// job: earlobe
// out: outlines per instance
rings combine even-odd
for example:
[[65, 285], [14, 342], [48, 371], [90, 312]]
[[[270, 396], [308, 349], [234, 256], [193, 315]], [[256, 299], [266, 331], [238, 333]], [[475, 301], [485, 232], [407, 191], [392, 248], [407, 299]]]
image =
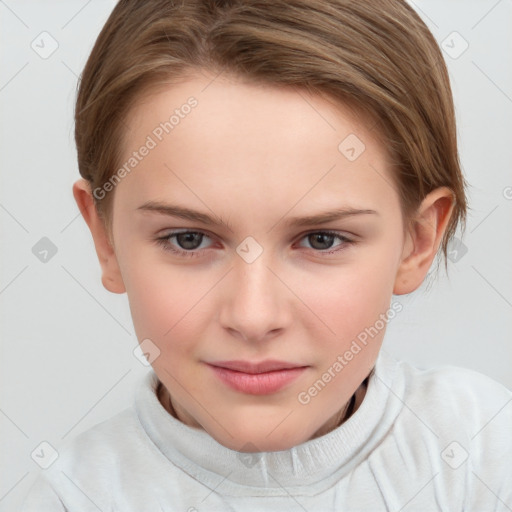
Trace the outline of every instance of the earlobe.
[[91, 191], [88, 180], [81, 179], [73, 184], [73, 194], [78, 207], [83, 217], [91, 232], [102, 272], [102, 283], [105, 288], [113, 293], [124, 293], [126, 292], [116, 255], [103, 220], [99, 216]]
[[410, 293], [418, 288], [422, 283], [436, 255], [446, 229], [453, 210], [453, 194], [448, 187], [440, 187], [429, 193], [422, 202], [415, 216], [411, 221], [407, 231], [402, 258], [396, 276], [393, 293], [399, 295]]

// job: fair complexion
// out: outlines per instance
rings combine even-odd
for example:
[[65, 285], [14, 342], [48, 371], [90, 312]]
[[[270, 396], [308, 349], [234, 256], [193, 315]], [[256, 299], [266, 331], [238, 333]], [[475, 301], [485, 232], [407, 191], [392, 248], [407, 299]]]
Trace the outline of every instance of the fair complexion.
[[[284, 450], [324, 434], [336, 427], [341, 413], [374, 365], [386, 330], [382, 329], [307, 405], [296, 398], [326, 372], [364, 329], [371, 326], [389, 309], [392, 296], [413, 292], [421, 284], [435, 256], [452, 209], [450, 190], [443, 187], [432, 191], [419, 206], [414, 222], [404, 223], [385, 147], [377, 141], [362, 118], [322, 97], [293, 89], [249, 84], [222, 75], [212, 82], [212, 77], [200, 74], [147, 96], [129, 112], [124, 149], [126, 160], [171, 113], [193, 95], [199, 103], [114, 189], [112, 232], [108, 231], [98, 217], [87, 181], [75, 182], [74, 197], [92, 233], [101, 267], [103, 284], [110, 292], [127, 294], [138, 341], [150, 338], [161, 352], [151, 365], [165, 387], [161, 403], [170, 411], [169, 396], [178, 419], [192, 427], [201, 428], [226, 447], [241, 451], [248, 442], [259, 451]], [[227, 387], [206, 363], [234, 359], [256, 362], [274, 358], [307, 367], [299, 376], [279, 391], [264, 395], [247, 394]], [[347, 135], [354, 134], [367, 146], [357, 160], [349, 161], [337, 148]], [[294, 224], [293, 219], [314, 216], [337, 209], [360, 211], [340, 218], [306, 225]], [[235, 251], [247, 237], [253, 237], [263, 252], [250, 264]], [[215, 224], [168, 215], [170, 205], [190, 209], [214, 218]], [[142, 206], [157, 203], [163, 208], [153, 211]], [[178, 238], [173, 231], [193, 232]], [[358, 393], [357, 407], [365, 391]], [[327, 230], [335, 235], [320, 235]]]

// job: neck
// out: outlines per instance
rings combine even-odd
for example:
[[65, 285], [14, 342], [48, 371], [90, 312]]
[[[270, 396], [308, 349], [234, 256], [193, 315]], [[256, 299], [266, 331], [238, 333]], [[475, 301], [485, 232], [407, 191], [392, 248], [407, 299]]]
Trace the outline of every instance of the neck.
[[[321, 427], [317, 430], [309, 440], [319, 437], [328, 433], [342, 425], [346, 421], [356, 412], [365, 397], [370, 374], [364, 380], [341, 410], [333, 416]], [[178, 413], [173, 405], [171, 397], [164, 385], [159, 380], [156, 392], [158, 400], [168, 413], [175, 418], [185, 424], [190, 424], [187, 420]], [[194, 426], [201, 428], [194, 420]]]

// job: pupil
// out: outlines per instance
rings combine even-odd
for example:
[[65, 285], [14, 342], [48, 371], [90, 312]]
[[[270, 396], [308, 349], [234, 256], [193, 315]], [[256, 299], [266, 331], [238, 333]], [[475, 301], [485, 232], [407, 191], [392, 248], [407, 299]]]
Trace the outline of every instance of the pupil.
[[[195, 249], [200, 245], [202, 237], [202, 233], [194, 233], [181, 233], [177, 235], [177, 241], [182, 248], [191, 250]], [[313, 247], [320, 250], [330, 248], [334, 239], [334, 235], [322, 233], [309, 235], [309, 240], [312, 246]]]
[[[196, 249], [200, 245], [202, 234], [200, 233], [181, 233], [177, 235], [177, 240], [180, 246], [184, 249]], [[199, 242], [200, 243], [196, 243], [198, 238]]]
[[[313, 247], [317, 249], [327, 249], [331, 247], [333, 241], [334, 235], [327, 234], [321, 233], [316, 234], [310, 235], [310, 242], [312, 246]], [[315, 246], [316, 242], [319, 241], [321, 246], [322, 245], [322, 241], [325, 245], [327, 239], [327, 243], [328, 247], [319, 247]]]

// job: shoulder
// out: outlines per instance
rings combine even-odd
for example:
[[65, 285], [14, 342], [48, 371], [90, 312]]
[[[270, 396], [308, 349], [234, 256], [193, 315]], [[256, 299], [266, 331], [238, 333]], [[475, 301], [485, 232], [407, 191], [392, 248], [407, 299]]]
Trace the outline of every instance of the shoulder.
[[430, 368], [422, 368], [405, 361], [397, 361], [397, 369], [401, 374], [404, 381], [404, 397], [421, 405], [420, 409], [441, 415], [445, 413], [451, 417], [456, 414], [463, 416], [467, 424], [478, 426], [481, 421], [490, 419], [490, 415], [503, 412], [501, 416], [501, 422], [512, 428], [512, 390], [488, 376], [478, 371], [451, 365], [442, 365]]
[[442, 474], [445, 482], [459, 482], [465, 499], [465, 505], [473, 510], [488, 509], [491, 503], [499, 509], [503, 502], [512, 503], [512, 395], [512, 391], [502, 384], [478, 371], [450, 365], [444, 365], [431, 368], [421, 368], [410, 363], [395, 360], [395, 380], [400, 390], [397, 397], [403, 404], [397, 421], [407, 432], [414, 431], [414, 438], [409, 438], [409, 442], [416, 446], [421, 445], [431, 461], [432, 469]]
[[98, 473], [110, 471], [114, 468], [122, 467], [126, 463], [148, 455], [148, 450], [155, 449], [141, 423], [139, 410], [136, 403], [137, 397], [143, 393], [154, 399], [153, 379], [154, 373], [148, 373], [140, 379], [134, 392], [132, 404], [114, 415], [82, 432], [71, 437], [58, 448], [59, 457], [51, 468], [54, 474], [65, 468], [77, 476], [88, 467], [94, 467]]
[[381, 375], [385, 385], [389, 387], [391, 400], [398, 402], [401, 410], [397, 419], [402, 422], [418, 422], [440, 438], [454, 436], [464, 439], [468, 444], [482, 443], [493, 444], [512, 451], [512, 391], [502, 384], [478, 371], [451, 365], [443, 365], [427, 368], [397, 359], [388, 353], [383, 353], [380, 361]]
[[155, 394], [155, 387], [158, 381], [154, 372], [149, 372], [141, 377], [134, 390], [131, 405], [101, 422], [75, 435], [70, 434], [63, 443], [55, 444], [56, 456], [54, 461], [40, 473], [34, 488], [48, 488], [48, 493], [55, 492], [64, 503], [72, 503], [77, 499], [81, 499], [76, 489], [88, 489], [88, 495], [100, 497], [107, 509], [115, 493], [127, 492], [124, 488], [126, 483], [137, 479], [142, 465], [151, 463], [156, 466], [165, 462], [154, 442], [150, 440], [148, 433], [140, 416], [144, 414], [154, 421], [158, 421], [163, 414]]
[[45, 504], [44, 510], [60, 511], [72, 506], [77, 510], [91, 510], [91, 499], [98, 505], [109, 508], [116, 492], [123, 484], [119, 481], [119, 469], [143, 457], [148, 445], [143, 430], [138, 422], [135, 410], [132, 406], [56, 446], [56, 457], [49, 467], [40, 472], [25, 499], [23, 511], [41, 510], [41, 503]]
[[98, 474], [109, 471], [113, 466], [117, 466], [125, 459], [134, 457], [145, 441], [145, 434], [138, 421], [134, 406], [127, 408], [104, 421], [71, 438], [58, 448], [58, 457], [55, 462], [45, 473], [54, 476], [66, 470], [76, 475], [80, 474], [81, 468], [94, 467]]

